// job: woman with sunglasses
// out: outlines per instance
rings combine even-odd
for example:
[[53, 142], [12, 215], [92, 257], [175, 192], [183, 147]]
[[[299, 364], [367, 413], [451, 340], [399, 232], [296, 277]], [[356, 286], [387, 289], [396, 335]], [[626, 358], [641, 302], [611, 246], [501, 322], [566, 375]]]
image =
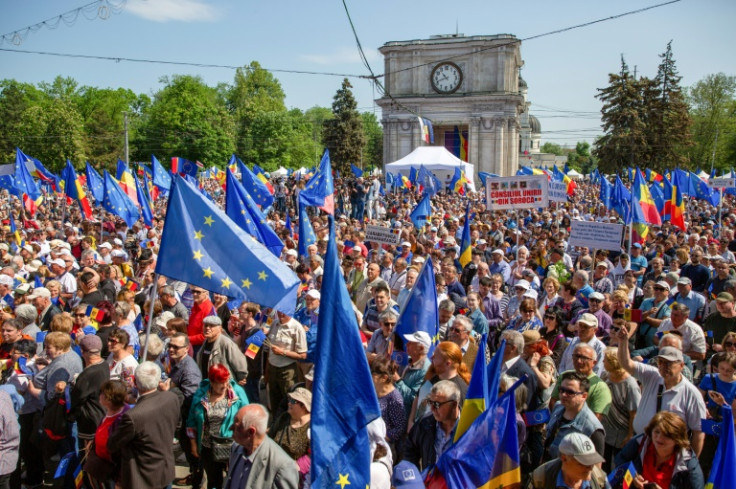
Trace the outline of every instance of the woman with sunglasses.
[[537, 314], [536, 300], [531, 298], [524, 298], [519, 305], [518, 314], [515, 318], [511, 320], [507, 329], [511, 329], [522, 333], [528, 330], [539, 330], [543, 326], [542, 322]]
[[543, 325], [540, 331], [541, 338], [545, 340], [549, 346], [551, 352], [550, 356], [554, 362], [556, 367], [558, 367], [563, 354], [568, 345], [568, 341], [564, 334], [565, 326], [564, 312], [555, 306], [546, 310], [543, 317]]
[[279, 416], [269, 430], [269, 436], [299, 465], [300, 481], [300, 488], [311, 467], [310, 450], [310, 433], [312, 393], [304, 387], [294, 387], [287, 395], [288, 403], [287, 411]]

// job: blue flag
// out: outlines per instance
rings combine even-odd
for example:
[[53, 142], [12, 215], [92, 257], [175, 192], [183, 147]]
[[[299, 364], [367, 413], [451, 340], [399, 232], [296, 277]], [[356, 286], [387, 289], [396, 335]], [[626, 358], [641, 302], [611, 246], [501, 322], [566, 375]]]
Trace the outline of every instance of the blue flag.
[[440, 192], [442, 188], [441, 182], [438, 186], [439, 182], [435, 176], [422, 165], [419, 170], [417, 178], [419, 184], [424, 187], [423, 192], [428, 195], [433, 196]]
[[300, 281], [292, 271], [266, 248], [241, 229], [220, 209], [183, 178], [175, 177], [172, 186], [156, 269], [157, 273], [201, 287], [207, 290], [233, 298], [249, 301], [293, 315], [295, 308], [297, 291]]
[[631, 212], [630, 208], [631, 204], [631, 193], [624, 185], [619, 176], [617, 176], [615, 185], [611, 197], [611, 209], [615, 210], [627, 225], [630, 222]]
[[433, 344], [439, 341], [439, 322], [437, 304], [436, 286], [432, 260], [428, 257], [402, 310], [395, 329], [396, 334], [401, 336], [419, 331], [425, 331], [432, 339]]
[[291, 221], [290, 214], [288, 211], [286, 212], [285, 227], [289, 233], [289, 238], [293, 238], [294, 233], [293, 232], [292, 222]]
[[87, 181], [87, 186], [98, 205], [101, 203], [104, 198], [104, 183], [102, 178], [89, 162], [86, 162], [85, 174]]
[[316, 244], [316, 237], [307, 212], [307, 206], [299, 201], [298, 207], [299, 205], [298, 248], [299, 256], [307, 256], [307, 247], [312, 244]]
[[243, 187], [228, 168], [226, 179], [226, 214], [242, 229], [255, 238], [270, 250], [277, 257], [279, 258], [284, 245], [278, 236], [268, 224], [265, 217], [251, 197]]
[[600, 187], [599, 200], [604, 204], [606, 208], [612, 208], [612, 201], [613, 187], [607, 179], [600, 177]]
[[26, 165], [27, 161], [33, 161], [18, 148], [16, 150], [15, 168], [13, 184], [14, 188], [14, 193], [19, 199], [23, 200], [23, 195], [27, 195], [32, 201], [36, 201], [41, 195], [39, 190]]
[[349, 488], [366, 488], [370, 483], [371, 452], [366, 426], [381, 415], [369, 367], [360, 338], [359, 329], [341, 271], [337, 252], [333, 218], [330, 216], [330, 237], [325, 258], [323, 280], [321, 293], [330, 299], [321, 303], [318, 324], [318, 329], [311, 420], [312, 478], [311, 489], [344, 487], [349, 484]]
[[263, 182], [249, 169], [245, 165], [240, 159], [233, 155], [230, 161], [234, 158], [241, 173], [241, 178], [242, 186], [259, 206], [264, 210], [272, 206], [274, 200], [273, 196]]
[[416, 229], [420, 229], [426, 224], [427, 220], [431, 215], [430, 196], [426, 194], [422, 199], [412, 211], [410, 215], [410, 218]]
[[363, 173], [363, 170], [351, 163], [351, 171], [356, 178], [362, 177]]
[[720, 192], [714, 190], [696, 174], [690, 171], [690, 181], [695, 191], [691, 196], [697, 199], [706, 201], [716, 208], [719, 205], [720, 197]]
[[152, 180], [154, 185], [158, 187], [162, 191], [169, 191], [171, 184], [171, 178], [170, 173], [166, 171], [157, 158], [153, 155], [151, 155], [152, 169]]
[[515, 395], [514, 390], [522, 382], [520, 381], [480, 415], [460, 439], [440, 456], [435, 470], [429, 477], [428, 488], [444, 482], [448, 489], [514, 487], [521, 483], [520, 462], [516, 421]]
[[123, 191], [109, 173], [105, 169], [104, 176], [104, 194], [102, 202], [102, 206], [108, 211], [122, 218], [130, 228], [140, 217], [140, 213], [135, 203]]
[[299, 197], [300, 201], [307, 205], [318, 207], [328, 213], [334, 216], [334, 184], [332, 176], [329, 150], [325, 149], [319, 168], [307, 183], [304, 189], [300, 192]]
[[501, 342], [497, 350], [489, 362], [487, 375], [488, 381], [488, 398], [487, 405], [491, 405], [497, 401], [500, 385], [501, 370], [503, 365], [503, 359], [506, 343], [505, 339], [500, 341]]
[[733, 412], [729, 406], [723, 406], [721, 409], [723, 420], [723, 427], [716, 451], [710, 473], [707, 479], [706, 489], [724, 489], [733, 487], [734, 482], [736, 479], [736, 442], [734, 432]]
[[417, 176], [418, 173], [415, 167], [411, 167], [410, 170], [409, 176], [409, 180], [412, 185], [414, 185], [416, 184]]
[[663, 188], [659, 184], [655, 183], [649, 186], [650, 194], [660, 215], [664, 214], [664, 207], [665, 201]]
[[144, 191], [140, 181], [137, 176], [134, 176], [135, 184], [136, 188], [136, 192], [141, 211], [142, 217], [146, 226], [150, 227], [154, 226], [152, 221], [153, 217], [152, 207], [150, 202], [150, 198]]

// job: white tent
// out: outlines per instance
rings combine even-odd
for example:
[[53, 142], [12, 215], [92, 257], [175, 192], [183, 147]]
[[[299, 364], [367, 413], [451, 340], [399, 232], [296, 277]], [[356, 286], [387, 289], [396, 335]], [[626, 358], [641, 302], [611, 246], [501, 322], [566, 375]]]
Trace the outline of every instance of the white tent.
[[272, 177], [283, 177], [287, 176], [288, 172], [289, 171], [282, 166], [276, 170], [270, 173]]
[[448, 184], [454, 175], [455, 168], [460, 167], [464, 172], [466, 177], [469, 181], [468, 186], [475, 192], [474, 175], [475, 171], [473, 165], [463, 161], [449, 152], [446, 148], [438, 146], [420, 146], [406, 156], [394, 162], [385, 165], [385, 172], [389, 172], [393, 174], [400, 173], [408, 177], [412, 167], [418, 171], [421, 165], [430, 171], [444, 184]]
[[583, 175], [573, 169], [569, 169], [571, 170], [567, 172], [567, 176], [573, 179], [582, 179], [583, 177]]
[[704, 181], [708, 181], [710, 177], [710, 175], [704, 171], [701, 170], [701, 171], [698, 175], [700, 178], [706, 180]]

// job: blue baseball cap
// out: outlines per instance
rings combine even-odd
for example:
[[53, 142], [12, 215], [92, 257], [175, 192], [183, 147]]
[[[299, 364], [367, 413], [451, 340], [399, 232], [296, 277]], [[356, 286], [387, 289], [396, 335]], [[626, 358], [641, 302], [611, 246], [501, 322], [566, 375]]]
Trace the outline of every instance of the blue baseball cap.
[[407, 461], [403, 461], [394, 467], [392, 478], [392, 485], [397, 489], [425, 489], [421, 473], [417, 466]]

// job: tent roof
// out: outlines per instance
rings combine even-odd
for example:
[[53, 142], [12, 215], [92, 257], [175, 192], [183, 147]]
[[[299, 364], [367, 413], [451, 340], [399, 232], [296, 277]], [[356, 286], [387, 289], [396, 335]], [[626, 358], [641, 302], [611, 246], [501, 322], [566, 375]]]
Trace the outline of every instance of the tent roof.
[[394, 171], [412, 167], [418, 168], [422, 165], [429, 170], [444, 169], [458, 166], [465, 162], [448, 151], [445, 147], [439, 146], [420, 146], [406, 156], [396, 161], [386, 165], [387, 170]]

